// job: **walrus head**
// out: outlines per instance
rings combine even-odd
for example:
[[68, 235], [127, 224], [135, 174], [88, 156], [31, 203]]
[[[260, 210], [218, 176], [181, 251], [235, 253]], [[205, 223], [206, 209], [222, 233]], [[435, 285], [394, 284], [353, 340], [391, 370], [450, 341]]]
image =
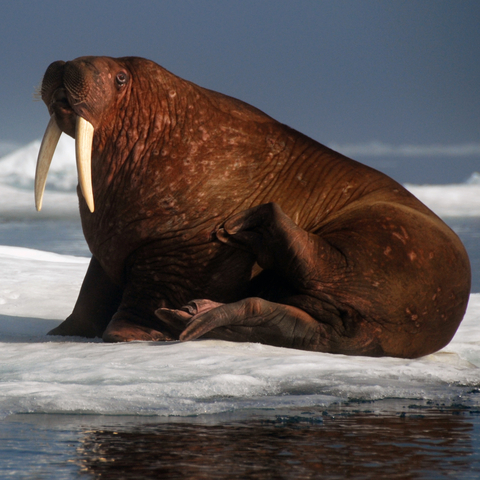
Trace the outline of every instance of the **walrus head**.
[[127, 91], [131, 75], [126, 65], [107, 57], [82, 57], [69, 62], [57, 61], [51, 64], [47, 69], [41, 85], [41, 96], [48, 108], [51, 117], [42, 141], [37, 162], [35, 181], [35, 201], [37, 210], [41, 210], [47, 175], [56, 146], [62, 131], [76, 139], [76, 159], [80, 188], [90, 211], [94, 212], [94, 202], [91, 175], [91, 151], [95, 129], [101, 124], [108, 122], [108, 114], [112, 106], [117, 106]]

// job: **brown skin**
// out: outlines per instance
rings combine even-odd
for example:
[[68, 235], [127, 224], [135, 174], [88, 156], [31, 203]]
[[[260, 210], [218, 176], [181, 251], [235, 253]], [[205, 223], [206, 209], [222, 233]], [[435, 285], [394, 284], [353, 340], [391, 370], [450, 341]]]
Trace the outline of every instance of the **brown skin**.
[[465, 314], [470, 288], [470, 265], [461, 241], [439, 218], [394, 180], [335, 152], [240, 101], [197, 86], [175, 76], [152, 62], [138, 58], [83, 57], [67, 63], [57, 61], [48, 68], [42, 86], [42, 97], [62, 130], [73, 137], [77, 113], [94, 125], [95, 133], [92, 154], [92, 179], [96, 210], [90, 213], [79, 191], [82, 226], [93, 257], [73, 313], [50, 334], [62, 335], [103, 336], [105, 341], [155, 340], [191, 340], [199, 337], [254, 342], [316, 351], [356, 355], [418, 357], [438, 350], [450, 341]]

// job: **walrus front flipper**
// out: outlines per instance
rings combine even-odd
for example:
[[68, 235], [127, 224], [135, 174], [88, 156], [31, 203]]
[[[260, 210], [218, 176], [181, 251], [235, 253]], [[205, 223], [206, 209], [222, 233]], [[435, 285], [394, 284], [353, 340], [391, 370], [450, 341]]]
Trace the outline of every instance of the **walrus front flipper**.
[[110, 280], [95, 257], [92, 257], [77, 300], [72, 314], [56, 328], [51, 330], [47, 335], [78, 336], [90, 338], [97, 337], [102, 337], [104, 331], [120, 304], [122, 294], [122, 290]]
[[102, 338], [106, 343], [112, 343], [138, 341], [171, 341], [176, 339], [168, 332], [159, 330], [149, 323], [148, 319], [149, 315], [142, 316], [129, 311], [119, 310], [114, 316], [103, 333]]

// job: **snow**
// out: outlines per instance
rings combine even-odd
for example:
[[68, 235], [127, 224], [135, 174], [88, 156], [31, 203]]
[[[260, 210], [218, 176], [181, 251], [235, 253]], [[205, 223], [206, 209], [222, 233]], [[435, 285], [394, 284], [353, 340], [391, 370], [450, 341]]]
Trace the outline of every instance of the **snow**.
[[[480, 408], [480, 294], [472, 294], [466, 316], [452, 342], [440, 352], [416, 360], [352, 357], [314, 353], [255, 344], [239, 344], [210, 340], [201, 340], [187, 343], [135, 342], [124, 344], [105, 344], [100, 341], [77, 338], [49, 337], [45, 334], [57, 325], [72, 311], [89, 259], [0, 244], [0, 407], [0, 418], [15, 413], [68, 413], [85, 414], [183, 416], [257, 410], [289, 409], [327, 406], [352, 400], [368, 401], [388, 399], [432, 401], [437, 404], [458, 404]], [[0, 159], [0, 221], [38, 219], [79, 218], [75, 191], [76, 177], [71, 141], [63, 136], [57, 156], [53, 161], [42, 212], [35, 213], [32, 188], [37, 142]], [[473, 174], [470, 183], [445, 186], [407, 186], [410, 190], [440, 215], [480, 215], [480, 183]]]
[[[12, 152], [0, 159], [0, 182], [4, 184], [27, 189], [33, 192], [36, 162], [41, 141], [37, 140], [25, 146]], [[48, 175], [49, 181], [47, 188], [51, 190], [68, 191], [75, 191], [77, 183], [77, 178], [74, 149], [74, 140], [70, 137], [66, 135], [62, 135], [56, 149]]]
[[468, 217], [480, 216], [480, 173], [474, 172], [468, 180], [463, 184], [441, 185], [413, 185], [409, 184], [405, 185], [407, 189], [438, 215], [441, 217], [455, 217], [459, 216]]

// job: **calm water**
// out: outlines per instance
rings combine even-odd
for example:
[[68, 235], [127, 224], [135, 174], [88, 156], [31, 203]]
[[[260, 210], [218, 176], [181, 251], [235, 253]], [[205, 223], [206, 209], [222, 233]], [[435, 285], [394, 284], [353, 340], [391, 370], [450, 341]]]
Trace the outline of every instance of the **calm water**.
[[349, 479], [439, 479], [443, 478], [476, 479], [480, 477], [480, 411], [448, 410], [403, 406], [396, 414], [378, 414], [356, 411], [354, 407], [318, 412], [296, 412], [264, 418], [252, 414], [249, 420], [225, 420], [212, 424], [212, 418], [173, 419], [166, 423], [153, 418], [51, 415], [17, 415], [0, 422], [0, 478], [97, 478], [240, 479]]
[[[480, 479], [480, 411], [475, 409], [422, 405], [419, 399], [415, 405], [396, 403], [392, 400], [367, 404], [343, 406], [321, 411], [252, 412], [240, 418], [218, 415], [183, 418], [133, 417], [62, 415], [13, 415], [0, 420], [0, 478], [33, 478], [38, 479], [101, 478], [244, 479], [309, 479], [313, 478], [336, 479], [437, 479], [441, 478]], [[28, 247], [68, 254], [89, 256], [78, 221], [0, 222], [0, 240], [2, 244]], [[480, 218], [451, 218], [446, 221], [458, 233], [469, 252], [474, 273], [473, 292], [480, 292]]]

